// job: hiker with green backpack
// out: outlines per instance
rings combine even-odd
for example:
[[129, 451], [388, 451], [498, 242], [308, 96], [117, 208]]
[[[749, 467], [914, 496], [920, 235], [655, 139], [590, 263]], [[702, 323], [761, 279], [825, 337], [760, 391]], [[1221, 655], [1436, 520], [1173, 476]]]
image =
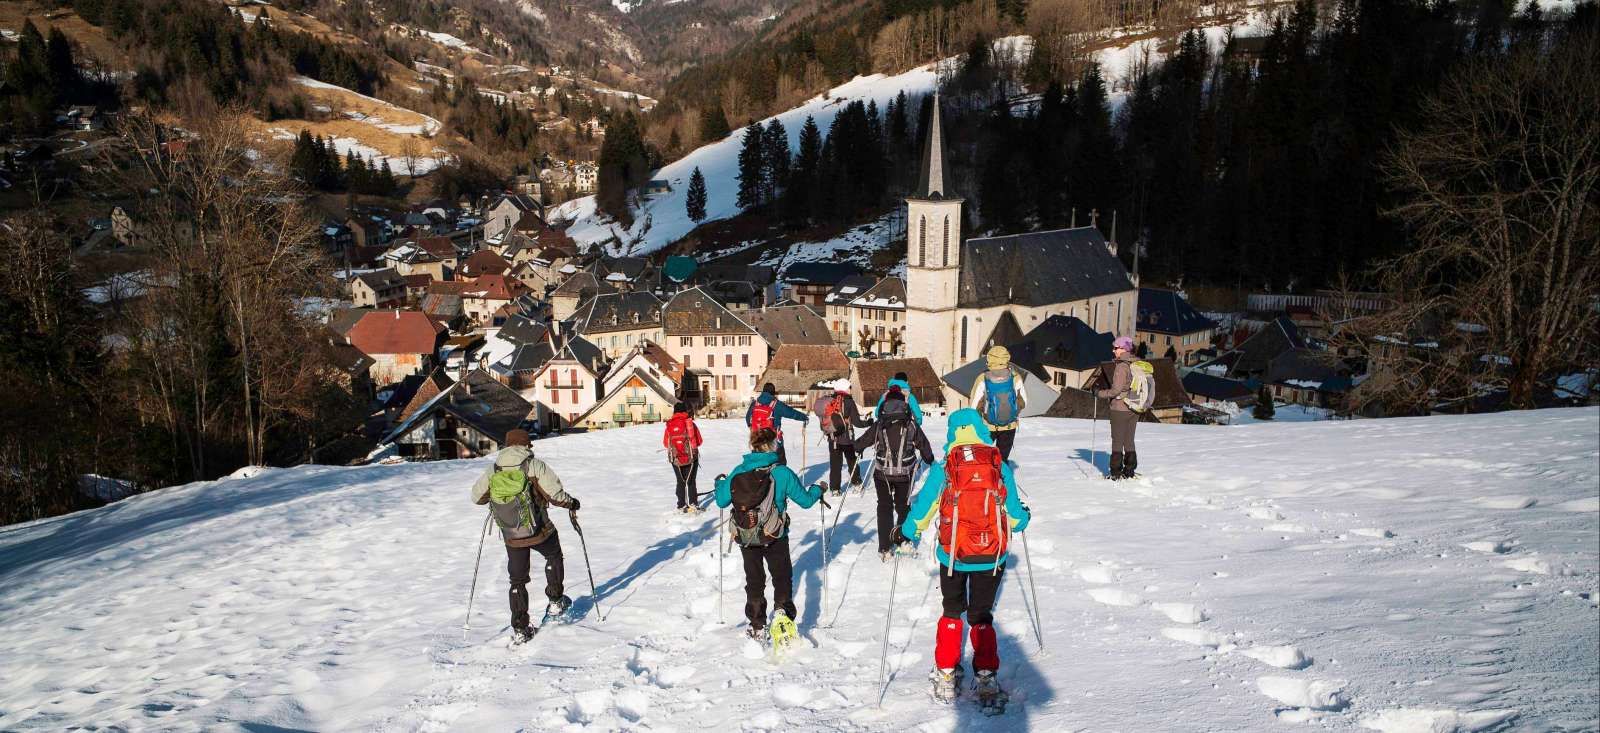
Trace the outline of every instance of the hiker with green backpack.
[[531, 553], [538, 552], [545, 560], [545, 594], [548, 601], [544, 620], [564, 615], [573, 602], [563, 593], [564, 561], [558, 533], [549, 513], [549, 506], [567, 509], [574, 514], [580, 509], [580, 501], [566, 493], [559, 478], [549, 466], [532, 455], [528, 431], [517, 429], [507, 432], [506, 446], [496, 453], [492, 464], [477, 480], [472, 490], [473, 501], [479, 505], [488, 505], [493, 519], [500, 529], [507, 552], [510, 590], [511, 625], [517, 642], [527, 641], [538, 630], [531, 626], [527, 585], [530, 581]]
[[823, 497], [824, 486], [805, 487], [793, 469], [778, 463], [776, 432], [770, 428], [759, 428], [751, 432], [750, 452], [744, 456], [740, 465], [729, 474], [718, 476], [715, 482], [715, 501], [720, 508], [730, 509], [729, 526], [732, 539], [740, 547], [746, 578], [746, 598], [745, 613], [750, 625], [747, 635], [759, 642], [767, 641], [767, 609], [765, 590], [767, 572], [772, 576], [774, 616], [772, 623], [775, 628], [792, 627], [797, 614], [793, 598], [793, 571], [788, 532], [787, 502], [792, 501], [802, 508], [810, 508]]
[[1114, 367], [1109, 388], [1098, 390], [1097, 397], [1110, 399], [1109, 417], [1112, 439], [1108, 478], [1115, 480], [1136, 477], [1137, 457], [1134, 439], [1138, 417], [1148, 410], [1153, 400], [1154, 389], [1153, 368], [1148, 362], [1136, 359], [1133, 339], [1123, 335], [1113, 342]]

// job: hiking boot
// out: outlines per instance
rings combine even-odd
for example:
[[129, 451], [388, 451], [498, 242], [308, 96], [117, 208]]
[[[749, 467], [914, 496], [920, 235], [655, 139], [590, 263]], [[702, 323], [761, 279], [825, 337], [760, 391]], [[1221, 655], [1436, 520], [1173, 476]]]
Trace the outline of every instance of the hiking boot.
[[932, 695], [937, 702], [952, 703], [958, 697], [962, 676], [962, 668], [958, 667], [946, 669], [934, 669], [930, 675], [930, 679], [932, 683]]
[[1123, 478], [1132, 479], [1136, 477], [1137, 459], [1136, 451], [1129, 451], [1124, 454], [1123, 471]]
[[1107, 476], [1111, 480], [1116, 481], [1123, 478], [1123, 467], [1124, 459], [1122, 453], [1110, 453], [1109, 470]]
[[572, 604], [570, 597], [564, 595], [556, 599], [549, 602], [545, 613], [546, 617], [551, 617], [560, 616], [566, 613], [570, 608]]
[[886, 564], [892, 561], [895, 555], [895, 552], [890, 550], [884, 550], [879, 552], [881, 561]]
[[745, 633], [748, 638], [764, 645], [770, 641], [770, 636], [765, 628], [750, 627]]

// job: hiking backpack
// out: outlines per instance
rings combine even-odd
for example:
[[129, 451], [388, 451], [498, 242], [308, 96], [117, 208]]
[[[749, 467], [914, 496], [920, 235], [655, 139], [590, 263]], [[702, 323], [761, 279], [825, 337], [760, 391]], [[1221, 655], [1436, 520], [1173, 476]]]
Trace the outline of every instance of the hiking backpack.
[[496, 465], [489, 481], [489, 494], [491, 511], [505, 541], [530, 539], [544, 532], [549, 525], [545, 507], [533, 497], [531, 480], [528, 474], [530, 456], [515, 468], [506, 468]]
[[761, 429], [776, 429], [774, 416], [776, 400], [764, 404], [757, 402], [751, 409], [749, 427], [752, 433]]
[[1017, 420], [1019, 409], [1014, 374], [1009, 368], [1002, 371], [989, 370], [984, 373], [985, 389], [985, 397], [983, 403], [983, 413], [987, 422], [995, 426], [1009, 425]]
[[910, 478], [918, 466], [915, 445], [909, 437], [915, 429], [907, 403], [902, 400], [888, 400], [878, 410], [878, 430], [875, 447], [878, 473], [887, 479], [900, 480]]
[[823, 432], [831, 437], [837, 434], [845, 434], [849, 430], [843, 408], [845, 398], [836, 395], [827, 401], [824, 407], [821, 423]]
[[772, 465], [737, 474], [730, 479], [731, 508], [730, 519], [734, 541], [743, 547], [764, 547], [784, 535], [788, 526], [788, 516], [778, 512], [774, 498], [775, 484], [771, 476]]
[[694, 462], [697, 450], [694, 439], [693, 422], [685, 418], [669, 420], [666, 430], [669, 463], [674, 466], [688, 466]]
[[945, 460], [946, 485], [940, 499], [940, 527], [939, 542], [953, 562], [984, 564], [997, 563], [1007, 553], [1010, 524], [1005, 512], [1006, 488], [1001, 470], [1000, 451], [995, 447], [981, 444], [955, 446]]
[[1123, 398], [1125, 405], [1134, 412], [1143, 413], [1147, 411], [1153, 402], [1155, 388], [1153, 376], [1153, 367], [1148, 361], [1135, 361], [1130, 364], [1130, 384], [1128, 392]]

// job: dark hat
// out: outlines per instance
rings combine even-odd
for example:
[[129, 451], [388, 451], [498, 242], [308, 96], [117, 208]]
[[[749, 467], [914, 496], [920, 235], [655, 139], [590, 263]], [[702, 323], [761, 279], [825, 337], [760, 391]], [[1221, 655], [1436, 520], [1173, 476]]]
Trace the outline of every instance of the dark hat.
[[685, 413], [689, 412], [689, 407], [687, 403], [679, 400], [674, 406], [673, 411], [675, 413]]
[[902, 371], [899, 371], [894, 374], [893, 379], [898, 380], [904, 381], [908, 381], [908, 377], [906, 373]]
[[775, 394], [775, 385], [770, 382], [766, 382], [763, 387], [763, 392], [770, 394]]
[[506, 446], [529, 446], [531, 442], [529, 433], [525, 430], [520, 428], [509, 431], [506, 435]]

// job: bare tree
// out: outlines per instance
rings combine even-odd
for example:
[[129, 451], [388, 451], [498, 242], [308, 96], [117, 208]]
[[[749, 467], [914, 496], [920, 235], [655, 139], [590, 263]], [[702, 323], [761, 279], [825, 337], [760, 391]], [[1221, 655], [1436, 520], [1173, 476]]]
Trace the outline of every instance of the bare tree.
[[1584, 360], [1600, 321], [1600, 114], [1600, 78], [1591, 71], [1600, 46], [1594, 30], [1565, 36], [1548, 50], [1525, 48], [1503, 57], [1471, 62], [1424, 103], [1420, 127], [1401, 133], [1383, 169], [1400, 202], [1391, 212], [1407, 224], [1414, 248], [1377, 268], [1379, 283], [1399, 301], [1394, 310], [1346, 324], [1345, 332], [1353, 349], [1378, 364], [1368, 394], [1405, 392], [1426, 400], [1470, 397], [1488, 387], [1506, 387], [1514, 407], [1532, 408], [1540, 380]]

